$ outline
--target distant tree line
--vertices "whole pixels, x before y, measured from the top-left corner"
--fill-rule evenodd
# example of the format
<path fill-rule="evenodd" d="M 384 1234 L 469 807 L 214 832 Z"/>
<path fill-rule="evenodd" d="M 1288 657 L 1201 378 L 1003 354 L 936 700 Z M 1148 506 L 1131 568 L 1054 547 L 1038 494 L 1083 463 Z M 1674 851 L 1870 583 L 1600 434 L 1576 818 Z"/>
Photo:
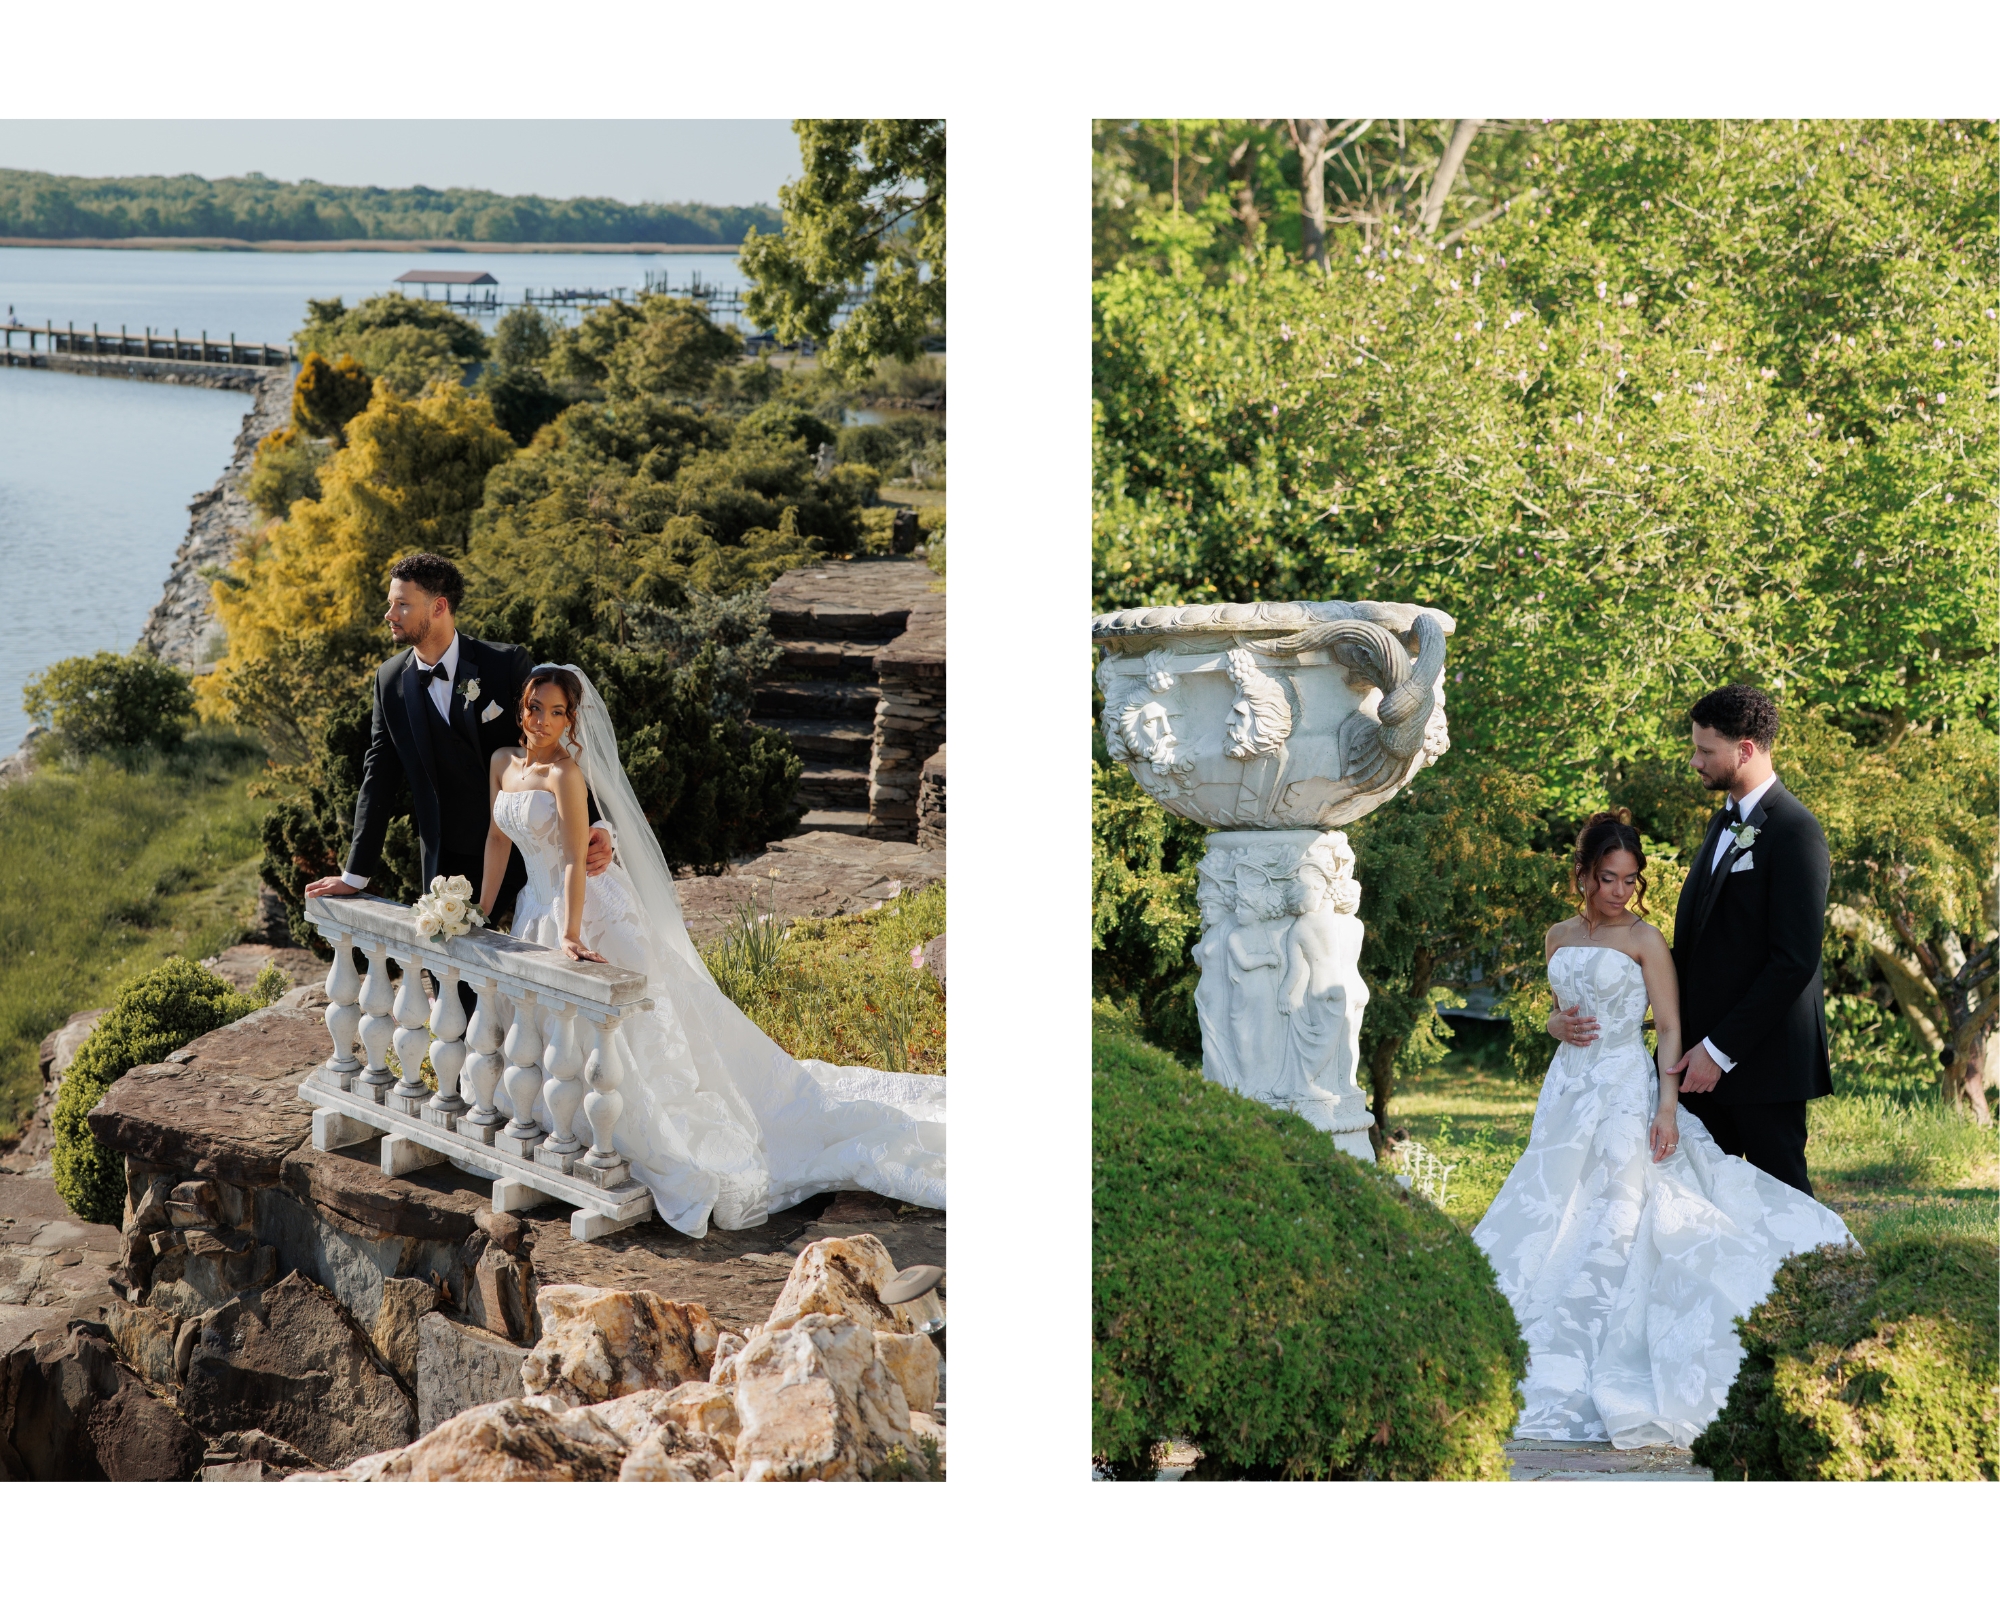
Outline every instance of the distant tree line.
<path fill-rule="evenodd" d="M 312 181 L 280 182 L 257 174 L 213 180 L 192 176 L 89 179 L 0 167 L 0 236 L 51 239 L 156 237 L 267 240 L 434 239 L 472 242 L 570 244 L 603 243 L 737 244 L 753 225 L 768 233 L 777 231 L 781 215 L 770 206 L 715 206 L 693 203 L 628 205 L 607 199 L 552 200 L 469 189 L 342 187 Z"/>

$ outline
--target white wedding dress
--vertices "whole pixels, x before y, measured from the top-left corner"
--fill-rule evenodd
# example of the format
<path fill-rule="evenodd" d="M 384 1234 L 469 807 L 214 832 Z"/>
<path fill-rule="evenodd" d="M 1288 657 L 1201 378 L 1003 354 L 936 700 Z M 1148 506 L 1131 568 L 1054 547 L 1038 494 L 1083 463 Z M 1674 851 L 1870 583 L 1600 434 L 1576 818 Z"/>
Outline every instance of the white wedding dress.
<path fill-rule="evenodd" d="M 572 667 L 585 686 L 580 764 L 618 841 L 612 866 L 587 880 L 581 940 L 613 965 L 646 973 L 655 1006 L 621 1023 L 612 1038 L 624 1074 L 613 1144 L 651 1191 L 662 1220 L 699 1238 L 711 1223 L 726 1230 L 748 1228 L 818 1192 L 857 1188 L 932 1208 L 945 1208 L 945 1081 L 940 1077 L 793 1060 L 717 988 L 686 932 L 672 878 L 617 759 L 608 716 L 587 677 Z M 554 795 L 538 790 L 498 793 L 493 818 L 523 854 L 528 877 L 514 904 L 512 937 L 551 948 L 560 947 L 562 859 Z M 513 1115 L 503 1088 L 495 1091 L 495 1106 Z M 536 1119 L 551 1126 L 545 1102 Z"/>
<path fill-rule="evenodd" d="M 1680 1108 L 1678 1151 L 1654 1163 L 1647 1134 L 1659 1098 L 1654 1064 L 1640 1033 L 1648 1002 L 1642 968 L 1615 949 L 1567 946 L 1555 951 L 1548 970 L 1558 1002 L 1597 1019 L 1600 1037 L 1591 1046 L 1560 1045 L 1539 1096 L 1527 1147 L 1474 1232 L 1518 1318 L 1530 1355 L 1517 1438 L 1609 1442 L 1618 1448 L 1689 1444 L 1719 1412 L 1743 1356 L 1732 1322 L 1766 1297 L 1780 1263 L 1791 1254 L 1854 1240 L 1838 1216 L 1808 1196 L 1720 1149 L 1697 1118 Z"/>

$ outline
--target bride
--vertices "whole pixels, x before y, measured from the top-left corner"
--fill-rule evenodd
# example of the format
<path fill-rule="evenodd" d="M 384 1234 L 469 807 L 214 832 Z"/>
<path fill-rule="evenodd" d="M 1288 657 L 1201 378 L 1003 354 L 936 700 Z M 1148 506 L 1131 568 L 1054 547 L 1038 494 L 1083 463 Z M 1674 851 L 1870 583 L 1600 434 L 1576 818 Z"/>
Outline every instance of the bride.
<path fill-rule="evenodd" d="M 1602 1036 L 1560 1045 L 1539 1095 L 1527 1147 L 1474 1232 L 1519 1320 L 1530 1354 L 1518 1438 L 1609 1442 L 1619 1448 L 1689 1444 L 1719 1412 L 1743 1355 L 1732 1323 L 1764 1298 L 1784 1257 L 1826 1244 L 1855 1242 L 1837 1214 L 1718 1146 L 1698 1119 L 1678 1109 L 1678 1078 L 1648 1055 L 1640 1027 L 1650 1003 L 1662 1065 L 1681 1055 L 1678 986 L 1671 952 L 1661 933 L 1634 913 L 1644 908 L 1644 852 L 1627 811 L 1592 815 L 1578 838 L 1574 873 L 1581 914 L 1547 931 L 1549 977 L 1563 1013 L 1596 1018 Z"/>
<path fill-rule="evenodd" d="M 524 745 L 496 752 L 490 767 L 491 822 L 486 849 L 481 910 L 490 915 L 512 843 L 521 849 L 528 876 L 515 901 L 511 934 L 583 961 L 601 961 L 646 974 L 655 1006 L 628 1019 L 610 1038 L 624 1072 L 624 1104 L 612 1141 L 653 1195 L 661 1218 L 684 1233 L 755 1227 L 772 1212 L 829 1189 L 860 1188 L 936 1209 L 945 1207 L 945 1096 L 942 1078 L 794 1060 L 761 1032 L 716 986 L 687 934 L 671 872 L 620 763 L 608 713 L 589 678 L 575 666 L 534 666 L 524 684 L 520 708 Z M 618 842 L 613 864 L 595 878 L 585 875 L 588 795 L 594 795 Z"/>

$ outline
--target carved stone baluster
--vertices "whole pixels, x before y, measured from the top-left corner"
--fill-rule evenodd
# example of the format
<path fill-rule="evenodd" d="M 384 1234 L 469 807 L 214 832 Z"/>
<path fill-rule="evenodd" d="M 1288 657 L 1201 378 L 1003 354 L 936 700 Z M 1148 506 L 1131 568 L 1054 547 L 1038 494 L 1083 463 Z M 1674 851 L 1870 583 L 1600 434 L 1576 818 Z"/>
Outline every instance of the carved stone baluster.
<path fill-rule="evenodd" d="M 468 1023 L 458 993 L 458 968 L 449 965 L 433 970 L 437 991 L 428 1022 L 434 1038 L 429 1054 L 438 1082 L 438 1092 L 423 1106 L 423 1120 L 453 1130 L 459 1117 L 466 1109 L 466 1103 L 458 1091 L 460 1073 L 468 1051 L 463 1037 Z"/>
<path fill-rule="evenodd" d="M 507 1119 L 494 1107 L 493 1093 L 501 1078 L 502 1066 L 501 1046 L 502 1037 L 496 979 L 482 975 L 470 980 L 478 997 L 467 1035 L 472 1054 L 465 1065 L 465 1076 L 474 1096 L 473 1108 L 457 1117 L 457 1130 L 490 1144 L 497 1130 Z"/>
<path fill-rule="evenodd" d="M 502 1047 L 508 1064 L 503 1079 L 513 1110 L 513 1117 L 492 1141 L 500 1151 L 524 1161 L 532 1160 L 534 1150 L 546 1135 L 534 1117 L 542 1079 L 541 1065 L 544 1043 L 536 1021 L 537 1004 L 531 994 L 516 1004 L 513 1024 L 508 1030 Z"/>
<path fill-rule="evenodd" d="M 354 964 L 352 936 L 343 932 L 335 938 L 334 956 L 325 984 L 330 1003 L 325 1014 L 325 1022 L 334 1046 L 334 1055 L 321 1069 L 322 1080 L 339 1090 L 350 1090 L 363 1065 L 355 1056 L 359 1022 L 363 1014 L 357 1002 L 361 987 L 361 977 Z"/>
<path fill-rule="evenodd" d="M 390 1016 L 395 997 L 394 987 L 387 973 L 386 945 L 372 941 L 367 948 L 368 970 L 358 997 L 363 1014 L 359 1026 L 360 1037 L 368 1059 L 367 1065 L 354 1086 L 354 1093 L 383 1104 L 387 1090 L 397 1081 L 386 1065 L 396 1027 Z"/>
<path fill-rule="evenodd" d="M 592 1045 L 583 1072 L 590 1091 L 583 1102 L 583 1115 L 593 1134 L 593 1143 L 588 1153 L 576 1161 L 573 1171 L 604 1188 L 617 1188 L 629 1177 L 629 1165 L 613 1146 L 613 1132 L 624 1103 L 619 1090 L 623 1074 L 614 1047 L 620 1018 L 614 1014 L 591 1027 Z"/>
<path fill-rule="evenodd" d="M 423 1082 L 421 1068 L 431 1043 L 427 1026 L 429 1009 L 422 987 L 422 969 L 419 963 L 405 962 L 392 1015 L 395 1022 L 394 1047 L 401 1070 L 401 1080 L 387 1098 L 388 1105 L 414 1118 L 431 1093 Z"/>
<path fill-rule="evenodd" d="M 574 1158 L 584 1152 L 584 1143 L 571 1132 L 575 1114 L 584 1096 L 584 1085 L 578 1080 L 583 1064 L 579 1035 L 584 1024 L 574 1003 L 563 1002 L 544 1056 L 545 1081 L 544 1098 L 550 1112 L 552 1133 L 536 1152 L 536 1161 L 567 1173 L 573 1169 Z"/>

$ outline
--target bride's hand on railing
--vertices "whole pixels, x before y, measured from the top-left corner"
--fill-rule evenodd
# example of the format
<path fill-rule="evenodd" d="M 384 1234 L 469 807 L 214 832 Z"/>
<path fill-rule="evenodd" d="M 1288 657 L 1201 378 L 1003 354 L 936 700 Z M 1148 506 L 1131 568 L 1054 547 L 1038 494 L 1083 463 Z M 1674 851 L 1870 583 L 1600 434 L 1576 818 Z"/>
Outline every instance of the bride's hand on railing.
<path fill-rule="evenodd" d="M 571 959 L 578 961 L 591 961 L 603 963 L 606 959 L 583 944 L 580 939 L 564 935 L 560 942 L 563 953 Z"/>

